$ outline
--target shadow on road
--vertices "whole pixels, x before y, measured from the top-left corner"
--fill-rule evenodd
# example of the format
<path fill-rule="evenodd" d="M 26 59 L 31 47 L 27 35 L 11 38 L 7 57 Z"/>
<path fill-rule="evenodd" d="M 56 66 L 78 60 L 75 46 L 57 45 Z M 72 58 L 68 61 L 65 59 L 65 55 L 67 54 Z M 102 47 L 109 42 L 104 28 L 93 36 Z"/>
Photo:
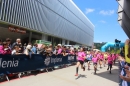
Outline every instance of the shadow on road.
<path fill-rule="evenodd" d="M 106 70 L 105 72 L 97 73 L 96 75 L 109 80 L 119 83 L 119 70 L 117 69 L 113 69 L 111 74 L 110 75 L 109 71 Z"/>
<path fill-rule="evenodd" d="M 82 75 L 80 74 L 76 79 L 76 80 L 80 78 L 87 78 L 86 75 Z"/>

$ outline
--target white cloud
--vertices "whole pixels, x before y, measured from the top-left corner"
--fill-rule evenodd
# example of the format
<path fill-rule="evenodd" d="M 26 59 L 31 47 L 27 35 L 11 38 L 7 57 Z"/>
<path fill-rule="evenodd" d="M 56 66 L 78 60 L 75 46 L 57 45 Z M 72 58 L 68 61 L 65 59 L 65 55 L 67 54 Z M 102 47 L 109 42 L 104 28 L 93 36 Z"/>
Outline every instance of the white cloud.
<path fill-rule="evenodd" d="M 105 23 L 107 22 L 103 20 L 102 20 L 98 22 Z"/>
<path fill-rule="evenodd" d="M 87 8 L 86 9 L 85 13 L 87 14 L 95 11 L 95 9 Z"/>
<path fill-rule="evenodd" d="M 114 10 L 110 10 L 104 11 L 106 10 L 102 10 L 98 13 L 104 15 L 111 15 L 115 13 L 115 11 Z"/>

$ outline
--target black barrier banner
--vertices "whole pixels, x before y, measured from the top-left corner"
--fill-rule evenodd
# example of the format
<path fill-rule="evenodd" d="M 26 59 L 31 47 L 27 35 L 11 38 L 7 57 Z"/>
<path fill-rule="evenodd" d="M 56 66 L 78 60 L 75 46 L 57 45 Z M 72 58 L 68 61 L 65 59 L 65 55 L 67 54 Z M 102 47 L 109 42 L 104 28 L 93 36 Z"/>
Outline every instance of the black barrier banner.
<path fill-rule="evenodd" d="M 49 67 L 54 67 L 56 65 L 68 64 L 69 63 L 76 62 L 76 56 L 74 55 L 69 55 L 65 56 L 61 55 L 56 55 L 48 56 L 37 54 L 33 54 L 32 53 L 31 58 L 29 56 L 23 55 L 0 55 L 0 74 L 2 73 L 7 74 L 12 73 L 23 72 L 28 71 L 37 70 Z"/>

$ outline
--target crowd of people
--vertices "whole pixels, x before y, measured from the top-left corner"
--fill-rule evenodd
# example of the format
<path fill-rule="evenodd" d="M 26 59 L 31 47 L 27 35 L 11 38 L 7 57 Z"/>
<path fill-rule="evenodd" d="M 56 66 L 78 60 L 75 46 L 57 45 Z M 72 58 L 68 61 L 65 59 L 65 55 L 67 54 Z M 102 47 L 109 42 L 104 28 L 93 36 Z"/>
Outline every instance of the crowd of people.
<path fill-rule="evenodd" d="M 120 62 L 122 67 L 126 73 L 126 75 L 120 75 L 120 78 L 123 80 L 130 82 L 130 45 L 130 40 L 126 40 L 125 45 L 125 47 L 121 50 L 120 54 L 111 53 L 107 52 L 93 51 L 94 50 L 89 51 L 84 47 L 74 48 L 73 46 L 69 47 L 59 44 L 57 46 L 53 47 L 52 44 L 48 45 L 41 44 L 43 45 L 38 46 L 38 44 L 34 43 L 35 44 L 29 43 L 27 45 L 22 43 L 20 38 L 16 39 L 16 42 L 12 43 L 10 38 L 5 39 L 7 40 L 0 40 L 0 54 L 8 54 L 15 55 L 24 54 L 29 56 L 30 58 L 31 56 L 31 54 L 39 54 L 51 56 L 53 54 L 57 55 L 59 54 L 63 54 L 61 55 L 65 56 L 69 54 L 73 55 L 77 55 L 76 73 L 75 76 L 79 76 L 78 75 L 79 66 L 81 65 L 81 69 L 82 68 L 84 72 L 87 64 L 87 69 L 90 70 L 90 63 L 93 63 L 94 71 L 95 75 L 96 74 L 97 68 L 98 65 L 101 68 L 106 66 L 107 64 L 108 66 L 106 70 L 109 70 L 110 75 L 112 72 L 112 65 L 114 65 L 116 61 L 117 57 Z"/>
<path fill-rule="evenodd" d="M 31 55 L 34 54 L 39 54 L 49 56 L 54 55 L 52 54 L 57 55 L 62 54 L 64 56 L 69 55 L 67 54 L 75 55 L 78 51 L 79 50 L 73 47 L 74 46 L 69 47 L 59 44 L 57 46 L 53 47 L 51 43 L 50 45 L 41 44 L 33 43 L 35 44 L 30 43 L 26 44 L 22 44 L 22 42 L 20 38 L 18 38 L 17 37 L 16 42 L 12 43 L 12 40 L 9 38 L 4 39 L 6 40 L 0 40 L 0 54 L 4 55 L 6 54 L 13 55 L 17 55 L 24 54 L 28 56 L 30 59 L 31 57 Z M 11 77 L 17 73 L 13 74 L 15 73 L 11 74 L 6 75 L 9 77 Z M 28 72 L 25 74 L 30 73 L 30 71 Z M 21 73 L 24 74 L 26 73 Z"/>
<path fill-rule="evenodd" d="M 81 69 L 82 67 L 83 71 L 85 71 L 85 67 L 87 62 L 88 70 L 90 70 L 90 65 L 91 61 L 93 63 L 94 71 L 95 75 L 96 73 L 98 64 L 100 67 L 100 68 L 105 67 L 107 64 L 108 66 L 107 71 L 108 69 L 111 75 L 112 64 L 113 65 L 114 65 L 116 61 L 116 59 L 117 59 L 119 54 L 111 53 L 107 52 L 93 51 L 85 51 L 84 48 L 80 48 L 80 50 L 77 55 L 78 56 L 77 59 L 78 60 L 77 63 L 76 68 L 76 72 L 75 76 L 78 76 L 78 69 L 81 64 Z"/>
<path fill-rule="evenodd" d="M 16 42 L 12 43 L 10 38 L 8 38 L 4 41 L 0 40 L 0 54 L 4 54 L 2 55 L 7 54 L 15 55 L 24 54 L 29 55 L 34 54 L 38 54 L 49 55 L 56 54 L 54 55 L 63 54 L 63 56 L 65 56 L 69 54 L 75 55 L 77 53 L 78 49 L 74 48 L 73 46 L 69 47 L 59 44 L 57 46 L 53 47 L 52 44 L 48 45 L 41 44 L 39 47 L 37 43 L 31 44 L 33 43 L 23 44 L 22 43 L 20 38 L 16 39 Z"/>

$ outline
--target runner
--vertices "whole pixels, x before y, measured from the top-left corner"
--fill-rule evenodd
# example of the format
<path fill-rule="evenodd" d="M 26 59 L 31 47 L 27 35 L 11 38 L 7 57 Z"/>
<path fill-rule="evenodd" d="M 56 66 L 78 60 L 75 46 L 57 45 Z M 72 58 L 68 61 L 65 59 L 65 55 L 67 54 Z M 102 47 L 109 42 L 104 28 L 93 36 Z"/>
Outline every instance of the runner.
<path fill-rule="evenodd" d="M 94 67 L 94 71 L 96 75 L 97 66 L 98 58 L 96 55 L 95 53 L 92 59 Z"/>
<path fill-rule="evenodd" d="M 84 70 L 82 71 L 85 71 L 85 67 L 83 67 L 83 64 L 86 57 L 85 52 L 84 53 L 83 48 L 80 48 L 80 52 L 79 50 L 78 55 L 77 61 L 78 60 L 76 67 L 76 72 L 75 76 L 78 76 L 78 68 L 81 64 L 81 68 Z"/>
<path fill-rule="evenodd" d="M 115 64 L 116 58 L 116 54 L 112 54 L 113 62 L 114 66 Z"/>
<path fill-rule="evenodd" d="M 111 75 L 111 70 L 113 62 L 112 54 L 109 54 L 108 57 L 108 66 L 107 70 L 109 70 L 110 67 L 110 73 Z"/>
<path fill-rule="evenodd" d="M 98 51 L 93 54 L 96 55 L 97 59 L 98 59 L 97 66 L 98 67 L 99 60 L 100 52 L 101 51 Z"/>
<path fill-rule="evenodd" d="M 88 64 L 88 70 L 90 70 L 90 62 L 92 59 L 92 54 L 91 56 L 90 52 L 88 52 L 86 57 L 86 61 Z"/>
<path fill-rule="evenodd" d="M 108 56 L 106 51 L 104 54 L 104 68 L 106 66 L 107 62 L 107 58 Z"/>
<path fill-rule="evenodd" d="M 98 58 L 99 60 L 99 64 L 101 69 L 102 67 L 101 68 L 102 62 L 104 57 L 102 53 L 100 53 Z"/>

